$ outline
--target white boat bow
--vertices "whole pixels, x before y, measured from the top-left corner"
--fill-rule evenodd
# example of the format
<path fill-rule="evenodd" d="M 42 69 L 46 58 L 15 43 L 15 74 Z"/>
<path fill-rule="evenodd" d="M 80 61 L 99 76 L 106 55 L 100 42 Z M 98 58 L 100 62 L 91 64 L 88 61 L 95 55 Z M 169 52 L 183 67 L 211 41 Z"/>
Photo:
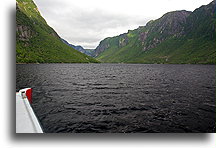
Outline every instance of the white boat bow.
<path fill-rule="evenodd" d="M 25 88 L 16 93 L 16 133 L 43 133 L 43 131 L 37 118 L 31 106 L 32 100 L 32 89 L 30 88 Z"/>

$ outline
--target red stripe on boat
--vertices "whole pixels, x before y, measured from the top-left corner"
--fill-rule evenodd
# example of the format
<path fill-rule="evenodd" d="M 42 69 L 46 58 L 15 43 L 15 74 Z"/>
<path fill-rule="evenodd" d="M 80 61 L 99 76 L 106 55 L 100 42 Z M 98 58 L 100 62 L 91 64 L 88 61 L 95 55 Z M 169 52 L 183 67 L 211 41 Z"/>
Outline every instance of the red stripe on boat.
<path fill-rule="evenodd" d="M 32 103 L 32 88 L 30 88 L 26 90 L 26 95 L 31 105 Z"/>

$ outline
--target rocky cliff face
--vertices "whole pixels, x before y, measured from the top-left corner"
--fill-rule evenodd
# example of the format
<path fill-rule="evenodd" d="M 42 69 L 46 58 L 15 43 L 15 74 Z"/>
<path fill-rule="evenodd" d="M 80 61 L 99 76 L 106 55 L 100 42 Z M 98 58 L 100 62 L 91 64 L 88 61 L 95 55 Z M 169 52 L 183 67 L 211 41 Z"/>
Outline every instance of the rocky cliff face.
<path fill-rule="evenodd" d="M 176 11 L 167 13 L 157 20 L 149 22 L 143 29 L 142 28 L 139 34 L 139 39 L 141 42 L 144 51 L 154 48 L 159 44 L 168 38 L 172 37 L 170 36 L 179 37 L 183 35 L 184 35 L 184 26 L 186 22 L 186 18 L 192 13 L 190 11 L 186 11 L 185 10 L 181 11 Z"/>
<path fill-rule="evenodd" d="M 127 45 L 129 40 L 128 39 L 126 32 L 125 34 L 120 35 L 119 38 L 118 43 L 119 41 L 119 48 L 123 47 Z"/>
<path fill-rule="evenodd" d="M 110 47 L 109 38 L 107 38 L 105 39 L 99 43 L 99 44 L 96 48 L 94 52 L 94 55 L 92 56 L 96 57 L 101 53 L 103 52 Z"/>
<path fill-rule="evenodd" d="M 24 24 L 17 22 L 16 27 L 17 40 L 25 41 L 29 41 L 29 39 L 33 37 L 34 34 L 36 34 L 31 28 L 28 24 Z M 19 13 L 20 13 L 20 9 L 17 1 L 16 4 L 16 12 Z M 25 2 L 24 5 L 26 4 Z"/>
<path fill-rule="evenodd" d="M 30 29 L 30 27 L 23 25 L 17 25 L 16 30 L 16 31 L 18 35 L 18 39 L 22 41 L 29 41 L 29 39 L 30 39 L 35 35 L 33 34 L 37 34 L 35 32 Z"/>
<path fill-rule="evenodd" d="M 151 32 L 157 32 L 161 34 L 164 34 L 165 36 L 170 35 L 182 35 L 184 32 L 184 25 L 186 22 L 187 17 L 193 12 L 183 10 L 181 11 L 176 11 L 167 13 L 153 23 L 147 24 L 146 28 L 147 27 L 151 28 L 148 30 Z"/>
<path fill-rule="evenodd" d="M 169 12 L 165 14 L 160 18 L 156 20 L 149 21 L 145 26 L 141 26 L 137 29 L 128 32 L 118 36 L 110 38 L 106 38 L 105 40 L 101 41 L 95 51 L 95 56 L 100 60 L 104 62 L 127 62 L 132 61 L 139 56 L 145 57 L 145 60 L 140 57 L 139 61 L 146 61 L 157 62 L 170 62 L 171 57 L 175 55 L 176 61 L 180 61 L 181 57 L 177 57 L 177 51 L 183 58 L 183 53 L 185 57 L 190 56 L 190 52 L 194 53 L 193 57 L 194 61 L 202 63 L 209 62 L 214 64 L 213 56 L 215 53 L 211 51 L 214 47 L 209 43 L 215 41 L 215 23 L 216 19 L 215 6 L 215 0 L 207 5 L 201 7 L 192 12 L 184 10 L 178 11 Z M 152 60 L 151 56 L 158 59 Z M 208 52 L 211 57 L 207 56 Z M 186 60 L 190 61 L 190 57 Z M 180 51 L 180 47 L 183 49 Z M 196 47 L 197 51 L 194 51 Z M 146 56 L 151 53 L 148 57 Z M 187 48 L 188 54 L 186 51 Z M 170 55 L 172 52 L 172 56 Z M 166 59 L 165 61 L 162 59 Z"/>

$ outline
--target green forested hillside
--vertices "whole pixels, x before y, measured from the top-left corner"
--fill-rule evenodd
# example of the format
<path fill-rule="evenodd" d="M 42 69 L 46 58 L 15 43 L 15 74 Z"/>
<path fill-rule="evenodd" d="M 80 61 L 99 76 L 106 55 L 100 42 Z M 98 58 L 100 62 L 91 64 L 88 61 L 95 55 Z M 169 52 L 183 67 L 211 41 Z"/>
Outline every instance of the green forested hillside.
<path fill-rule="evenodd" d="M 85 55 L 70 47 L 63 43 L 57 33 L 48 25 L 44 19 L 40 14 L 36 6 L 32 0 L 16 0 L 16 62 L 19 63 L 76 63 L 80 63 L 99 62 L 91 57 Z"/>
<path fill-rule="evenodd" d="M 119 63 L 123 62 L 124 63 L 182 63 L 205 64 L 216 64 L 216 35 L 215 26 L 216 22 L 215 5 L 215 0 L 207 5 L 199 8 L 192 12 L 186 11 L 185 10 L 179 11 L 175 11 L 164 14 L 161 18 L 148 22 L 146 26 L 142 26 L 134 30 L 130 30 L 126 33 L 118 36 L 107 38 L 101 41 L 97 48 L 96 48 L 94 56 L 99 60 L 103 62 Z"/>

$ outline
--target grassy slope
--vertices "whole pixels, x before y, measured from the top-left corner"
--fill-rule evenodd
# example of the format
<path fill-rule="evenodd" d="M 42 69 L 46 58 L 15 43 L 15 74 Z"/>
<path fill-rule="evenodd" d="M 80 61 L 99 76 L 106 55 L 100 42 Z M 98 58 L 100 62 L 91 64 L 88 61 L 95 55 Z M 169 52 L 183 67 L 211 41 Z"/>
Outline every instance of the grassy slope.
<path fill-rule="evenodd" d="M 30 29 L 33 35 L 32 36 L 28 41 L 23 41 L 19 39 L 19 32 L 16 32 L 16 62 L 19 63 L 58 63 L 62 62 L 67 63 L 80 63 L 99 62 L 93 58 L 81 53 L 70 47 L 69 47 L 62 42 L 56 33 L 52 28 L 48 26 L 46 22 L 42 17 L 38 11 L 36 6 L 33 2 L 32 0 L 17 0 L 18 5 L 19 9 L 17 9 L 16 14 L 16 21 L 17 25 L 21 25 L 26 26 Z"/>
<path fill-rule="evenodd" d="M 111 46 L 99 55 L 97 59 L 103 62 L 118 63 L 124 62 L 125 63 L 182 63 L 205 64 L 216 64 L 216 45 L 215 41 L 216 37 L 216 32 L 213 26 L 216 24 L 215 14 L 214 12 L 214 17 L 210 16 L 209 13 L 205 12 L 206 7 L 202 7 L 198 9 L 188 18 L 188 22 L 186 27 L 187 35 L 182 36 L 177 38 L 172 36 L 168 38 L 157 46 L 146 51 L 143 51 L 143 47 L 138 39 L 139 33 L 137 30 L 131 31 L 127 35 L 129 39 L 129 43 L 126 46 L 119 48 L 118 45 L 119 36 L 111 38 L 107 41 Z M 148 40 L 152 40 L 155 36 L 158 36 L 156 32 L 154 32 L 148 37 L 146 43 Z M 143 27 L 141 31 L 145 31 L 146 27 Z M 155 20 L 150 23 L 157 23 Z M 118 43 L 113 44 L 113 40 Z"/>
<path fill-rule="evenodd" d="M 205 40 L 201 38 L 199 39 L 193 39 L 185 41 L 187 39 L 178 39 L 172 38 L 162 43 L 158 46 L 155 48 L 145 52 L 143 52 L 138 56 L 126 62 L 131 63 L 180 63 L 184 64 L 188 63 L 195 64 L 216 64 L 215 61 L 216 54 L 215 47 L 215 43 L 212 41 Z"/>

